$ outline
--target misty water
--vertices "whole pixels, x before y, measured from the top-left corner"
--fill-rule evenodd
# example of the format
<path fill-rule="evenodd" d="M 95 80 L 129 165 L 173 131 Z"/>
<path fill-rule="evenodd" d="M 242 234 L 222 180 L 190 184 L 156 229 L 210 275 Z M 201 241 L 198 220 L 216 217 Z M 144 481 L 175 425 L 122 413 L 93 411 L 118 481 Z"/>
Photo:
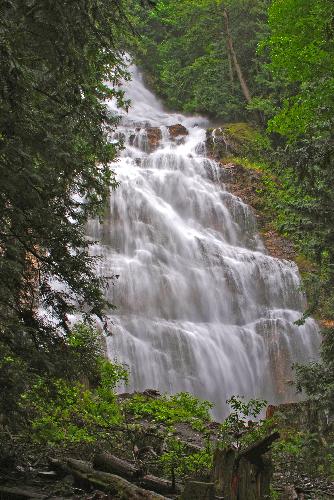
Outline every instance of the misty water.
<path fill-rule="evenodd" d="M 111 336 L 107 339 L 109 356 L 127 364 L 130 369 L 130 382 L 127 391 L 151 388 L 170 393 L 187 391 L 216 403 L 215 415 L 220 418 L 226 410 L 226 399 L 233 394 L 264 398 L 273 403 L 295 400 L 296 396 L 291 381 L 293 377 L 291 366 L 294 361 L 304 362 L 316 358 L 319 346 L 319 335 L 316 323 L 310 318 L 301 327 L 293 324 L 300 318 L 305 307 L 298 270 L 294 263 L 277 259 L 268 255 L 258 234 L 253 211 L 241 199 L 229 193 L 224 185 L 224 169 L 205 155 L 205 119 L 166 112 L 152 93 L 145 87 L 137 70 L 133 69 L 133 80 L 125 84 L 126 96 L 133 101 L 129 113 L 122 112 L 122 123 L 112 140 L 124 140 L 125 147 L 118 162 L 112 165 L 120 185 L 110 196 L 110 202 L 103 224 L 92 220 L 89 225 L 89 236 L 100 242 L 94 248 L 95 253 L 102 256 L 99 272 L 103 276 L 119 275 L 116 285 L 107 290 L 108 298 L 118 308 L 110 313 Z M 151 152 L 146 127 L 160 127 L 161 139 L 158 148 Z M 189 134 L 172 139 L 167 127 L 178 123 L 185 125 Z"/>

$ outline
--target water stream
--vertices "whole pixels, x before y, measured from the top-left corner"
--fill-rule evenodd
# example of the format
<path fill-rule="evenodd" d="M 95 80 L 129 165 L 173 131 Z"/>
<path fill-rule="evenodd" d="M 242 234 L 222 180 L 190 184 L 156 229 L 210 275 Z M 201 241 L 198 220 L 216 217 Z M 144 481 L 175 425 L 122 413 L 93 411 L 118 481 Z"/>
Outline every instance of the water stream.
<path fill-rule="evenodd" d="M 110 204 L 104 222 L 90 221 L 89 235 L 100 242 L 93 251 L 103 256 L 99 271 L 102 275 L 119 274 L 117 285 L 110 288 L 108 297 L 118 308 L 110 314 L 112 335 L 108 339 L 109 356 L 129 365 L 131 374 L 129 390 L 157 389 L 169 392 L 189 391 L 215 403 L 218 418 L 226 409 L 225 399 L 233 394 L 262 397 L 274 403 L 295 399 L 295 392 L 289 383 L 292 377 L 291 366 L 294 361 L 307 361 L 316 356 L 319 344 L 319 335 L 316 323 L 311 318 L 301 327 L 294 325 L 304 309 L 305 299 L 300 290 L 300 277 L 294 263 L 273 258 L 267 254 L 256 228 L 256 221 L 251 209 L 239 198 L 229 193 L 223 183 L 223 169 L 205 156 L 205 120 L 200 117 L 191 117 L 165 112 L 161 104 L 145 86 L 137 70 L 133 68 L 133 80 L 126 84 L 126 94 L 133 102 L 128 114 L 123 112 L 122 124 L 113 140 L 122 139 L 126 146 L 119 161 L 114 166 L 120 186 L 110 197 Z M 160 143 L 152 152 L 148 135 L 151 130 L 147 127 L 159 127 Z M 188 135 L 172 138 L 168 126 L 180 123 L 188 129 Z"/>

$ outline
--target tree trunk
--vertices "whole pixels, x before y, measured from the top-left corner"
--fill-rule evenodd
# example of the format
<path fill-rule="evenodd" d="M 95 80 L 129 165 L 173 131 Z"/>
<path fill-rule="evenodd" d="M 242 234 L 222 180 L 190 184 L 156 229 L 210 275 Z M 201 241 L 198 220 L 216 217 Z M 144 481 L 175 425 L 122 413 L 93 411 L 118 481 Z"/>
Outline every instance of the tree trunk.
<path fill-rule="evenodd" d="M 229 18 L 228 13 L 226 8 L 223 8 L 223 14 L 225 22 L 225 27 L 227 39 L 228 50 L 231 58 L 233 62 L 234 67 L 240 83 L 242 91 L 247 102 L 250 103 L 252 98 L 246 81 L 244 77 L 240 66 L 238 60 L 234 47 L 233 40 L 230 29 L 229 22 Z"/>
<path fill-rule="evenodd" d="M 233 71 L 232 58 L 230 49 L 229 44 L 227 39 L 226 42 L 227 51 L 228 59 L 229 71 L 231 86 L 234 87 L 234 75 Z"/>
<path fill-rule="evenodd" d="M 54 468 L 73 476 L 76 485 L 82 489 L 90 491 L 95 488 L 111 494 L 112 498 L 125 498 L 128 500 L 165 500 L 166 497 L 152 491 L 149 491 L 140 487 L 117 475 L 107 472 L 103 472 L 99 470 L 94 470 L 89 462 L 72 459 L 68 459 L 63 462 L 56 459 L 50 459 L 49 462 Z"/>

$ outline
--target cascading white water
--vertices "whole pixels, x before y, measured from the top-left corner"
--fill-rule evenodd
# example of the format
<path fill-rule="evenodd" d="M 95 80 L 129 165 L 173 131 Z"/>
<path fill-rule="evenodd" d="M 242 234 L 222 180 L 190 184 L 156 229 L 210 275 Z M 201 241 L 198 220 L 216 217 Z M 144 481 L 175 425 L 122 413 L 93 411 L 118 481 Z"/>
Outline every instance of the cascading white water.
<path fill-rule="evenodd" d="M 222 182 L 223 169 L 216 163 L 206 158 L 203 146 L 205 139 L 205 120 L 166 112 L 151 92 L 146 89 L 137 70 L 133 69 L 133 80 L 125 85 L 126 95 L 133 101 L 129 113 L 124 114 L 116 138 L 123 137 L 126 146 L 119 161 L 113 167 L 121 186 L 111 194 L 109 211 L 103 223 L 91 221 L 88 234 L 101 243 L 95 247 L 95 252 L 103 256 L 99 273 L 104 275 L 119 274 L 118 284 L 109 290 L 109 300 L 117 306 L 116 312 L 110 313 L 113 324 L 108 346 L 110 356 L 128 364 L 131 372 L 130 390 L 153 388 L 169 392 L 189 391 L 216 404 L 215 415 L 221 417 L 226 410 L 225 400 L 233 394 L 265 398 L 272 402 L 280 402 L 293 397 L 292 389 L 287 385 L 293 361 L 307 361 L 316 356 L 319 344 L 317 324 L 310 318 L 300 327 L 293 324 L 300 317 L 305 305 L 297 269 L 294 263 L 268 256 L 256 231 L 256 225 L 252 210 L 237 197 L 227 192 Z M 162 138 L 157 149 L 149 153 L 147 126 L 160 127 Z M 190 135 L 172 140 L 166 127 L 177 123 L 186 126 Z"/>

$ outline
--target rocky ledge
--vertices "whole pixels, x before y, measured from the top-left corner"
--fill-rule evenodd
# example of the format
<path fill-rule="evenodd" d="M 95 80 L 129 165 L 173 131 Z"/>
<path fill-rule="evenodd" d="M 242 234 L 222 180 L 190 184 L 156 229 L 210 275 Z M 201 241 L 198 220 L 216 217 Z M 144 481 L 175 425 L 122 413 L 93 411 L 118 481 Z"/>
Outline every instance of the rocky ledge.
<path fill-rule="evenodd" d="M 279 259 L 296 260 L 297 253 L 292 242 L 277 232 L 272 226 L 271 216 L 267 213 L 262 194 L 265 192 L 265 173 L 258 168 L 246 166 L 240 158 L 256 155 L 263 140 L 260 133 L 250 125 L 245 123 L 237 123 L 233 124 L 227 124 L 217 128 L 207 130 L 206 144 L 208 155 L 213 159 L 219 162 L 222 168 L 222 179 L 228 190 L 233 194 L 239 197 L 246 203 L 253 208 L 265 246 L 269 254 Z"/>

